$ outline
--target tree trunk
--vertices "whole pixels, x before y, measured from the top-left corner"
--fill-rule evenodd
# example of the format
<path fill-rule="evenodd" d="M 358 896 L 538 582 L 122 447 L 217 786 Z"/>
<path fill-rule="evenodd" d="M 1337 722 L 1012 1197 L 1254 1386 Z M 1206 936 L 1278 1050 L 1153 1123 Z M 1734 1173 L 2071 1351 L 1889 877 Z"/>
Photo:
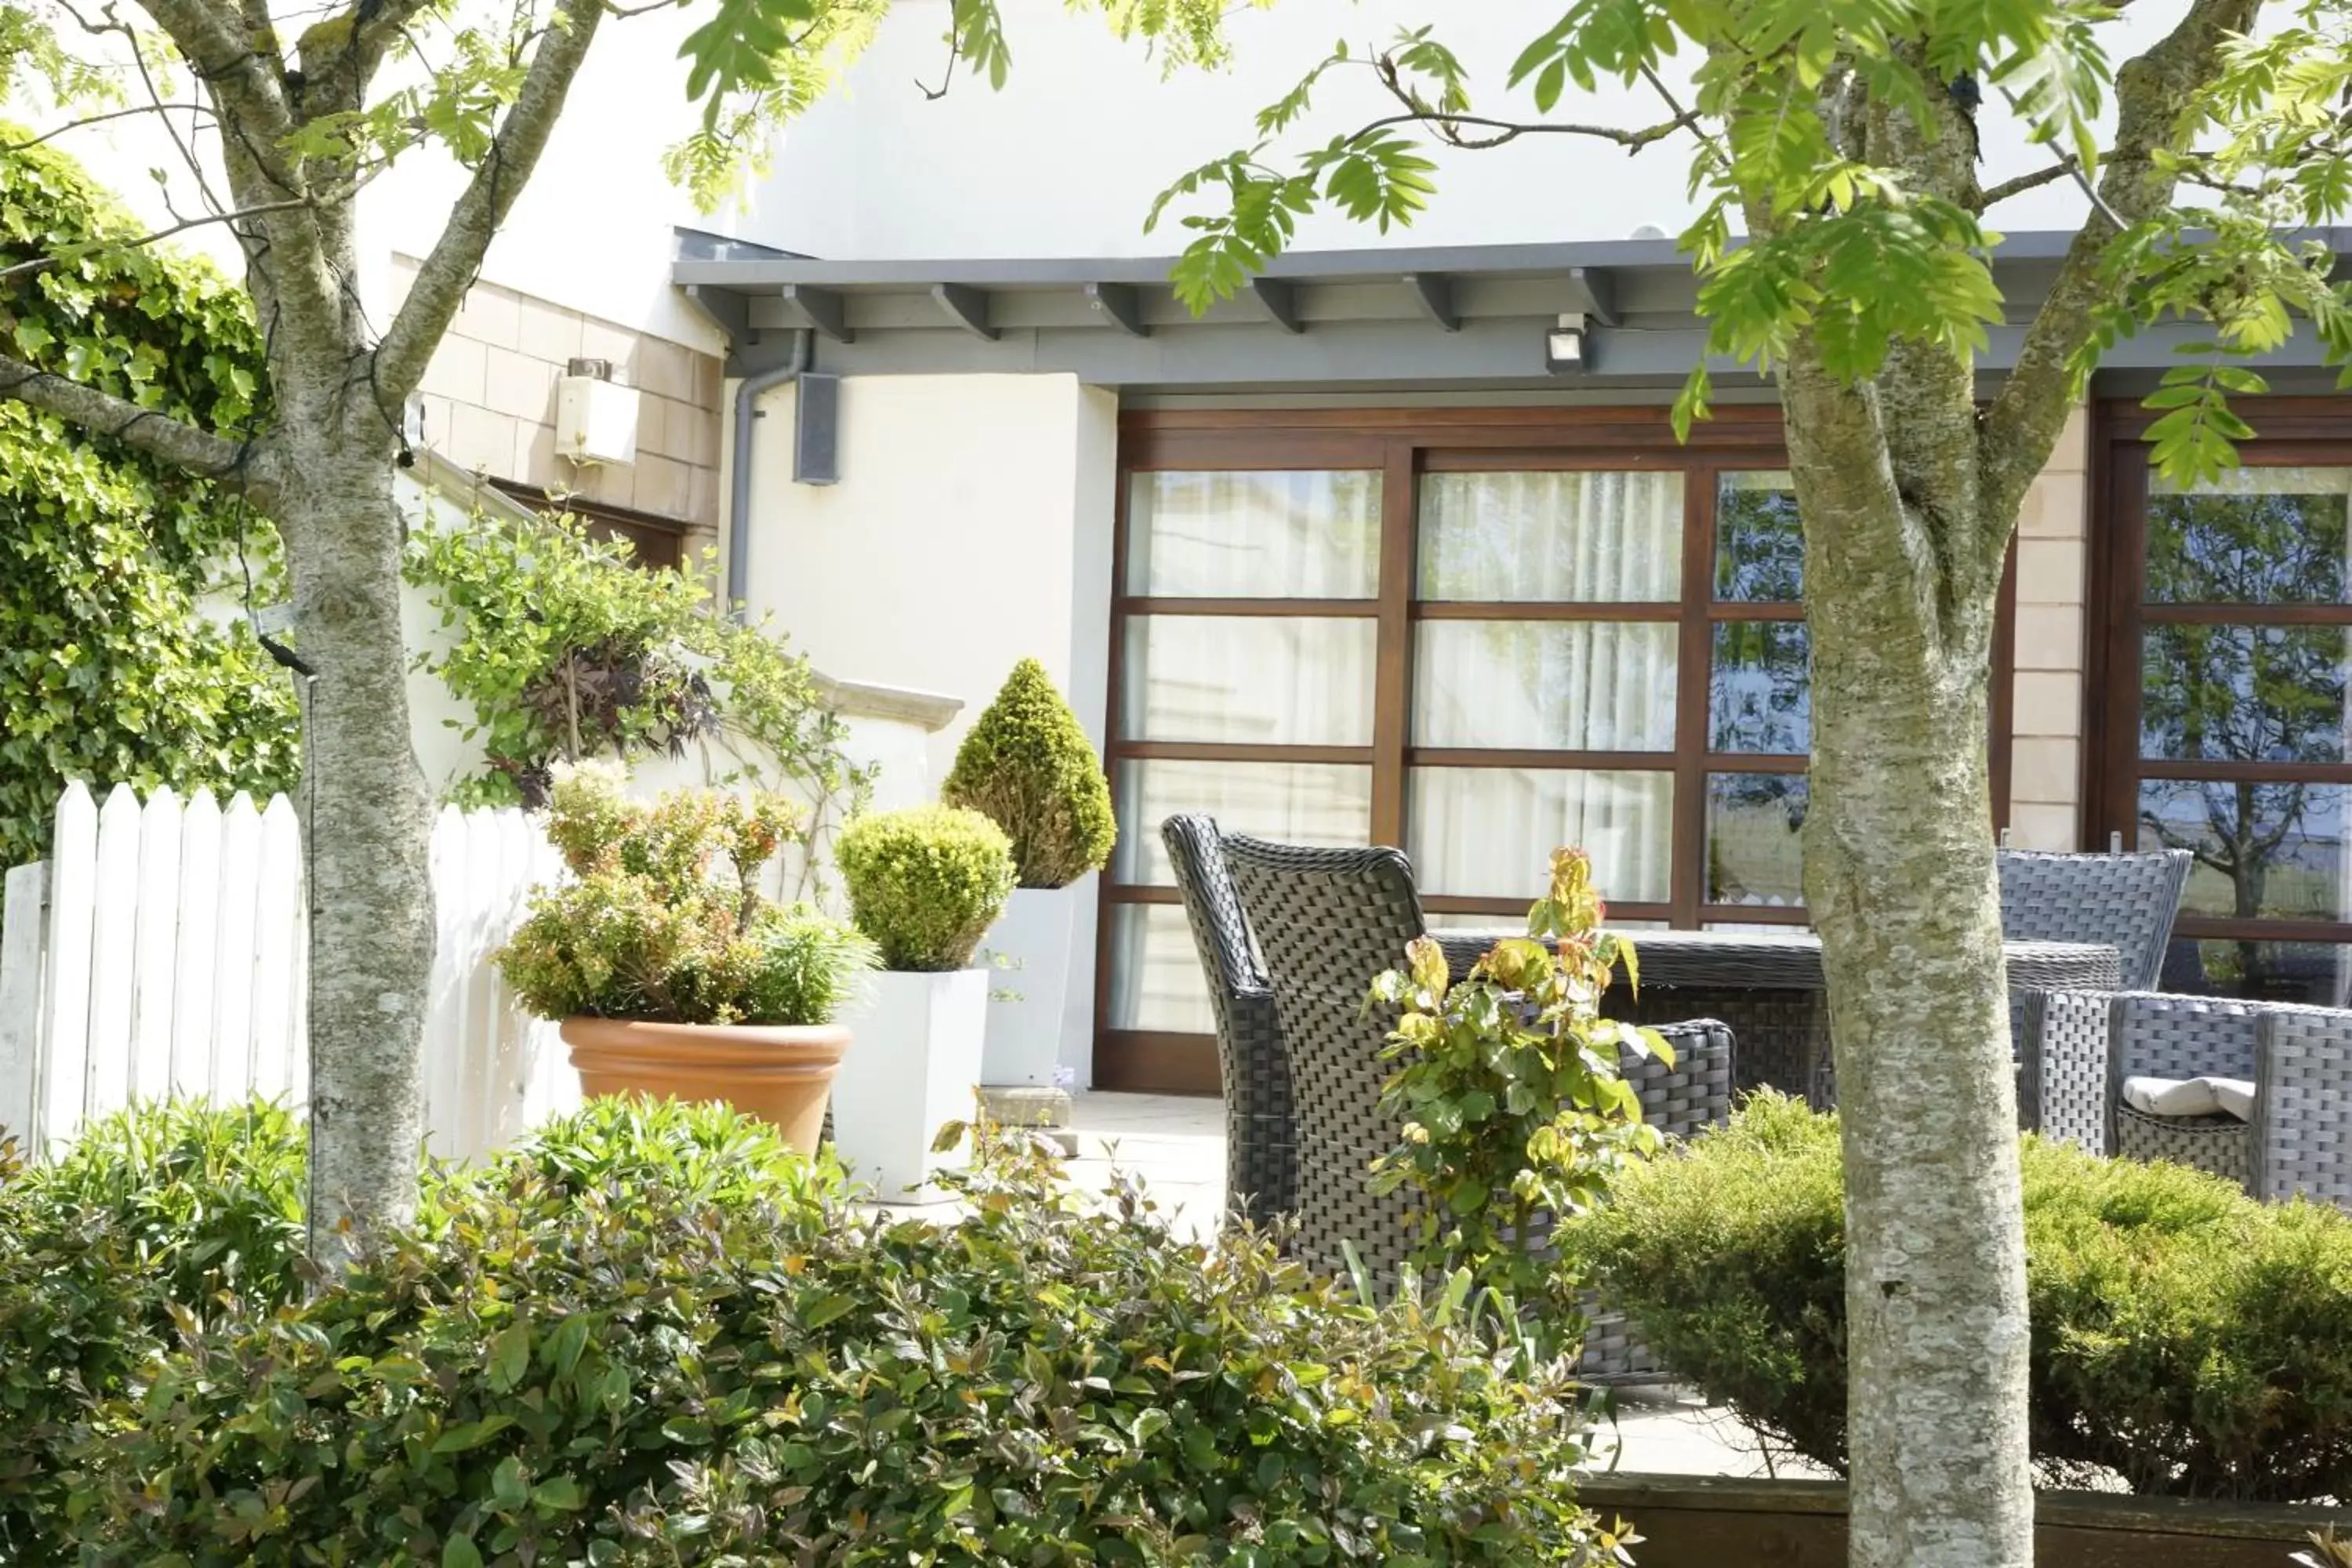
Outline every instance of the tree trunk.
<path fill-rule="evenodd" d="M 294 579 L 297 650 L 316 673 L 307 683 L 308 742 L 303 795 L 310 896 L 310 1256 L 330 1269 L 347 1260 L 356 1230 L 414 1216 L 422 1136 L 422 1037 L 436 939 L 428 858 L 432 805 L 412 746 L 405 688 L 407 661 L 400 621 L 400 539 L 389 428 L 366 428 L 373 409 L 339 422 L 289 454 L 294 479 L 278 506 Z"/>
<path fill-rule="evenodd" d="M 2023 1568 L 2032 1562 L 2032 1500 L 2025 1392 L 2029 1342 L 2015 1104 L 1987 763 L 1989 656 L 1998 573 L 1978 561 L 1938 561 L 1937 542 L 1974 531 L 1916 512 L 1913 486 L 1894 484 L 1884 440 L 1862 441 L 1860 422 L 1822 421 L 1792 388 L 1788 435 L 1807 538 L 1814 744 L 1805 847 L 1805 892 L 1824 942 L 1845 1163 L 1852 1563 L 1857 1568 Z"/>

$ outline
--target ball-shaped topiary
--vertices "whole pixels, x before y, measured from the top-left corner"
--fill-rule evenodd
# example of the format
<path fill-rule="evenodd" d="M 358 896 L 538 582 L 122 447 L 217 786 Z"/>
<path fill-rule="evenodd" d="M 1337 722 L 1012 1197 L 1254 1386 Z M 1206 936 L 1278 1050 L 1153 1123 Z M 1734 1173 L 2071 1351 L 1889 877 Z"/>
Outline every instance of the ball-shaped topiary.
<path fill-rule="evenodd" d="M 1117 833 L 1107 779 L 1077 719 L 1036 659 L 1023 659 L 965 738 L 941 793 L 944 802 L 985 813 L 1010 835 L 1021 888 L 1062 888 L 1107 864 Z"/>
<path fill-rule="evenodd" d="M 886 966 L 893 971 L 928 973 L 966 968 L 979 942 L 999 915 L 1015 883 L 1012 842 L 993 820 L 978 812 L 943 805 L 862 816 L 841 831 L 835 849 L 857 927 L 879 947 Z"/>

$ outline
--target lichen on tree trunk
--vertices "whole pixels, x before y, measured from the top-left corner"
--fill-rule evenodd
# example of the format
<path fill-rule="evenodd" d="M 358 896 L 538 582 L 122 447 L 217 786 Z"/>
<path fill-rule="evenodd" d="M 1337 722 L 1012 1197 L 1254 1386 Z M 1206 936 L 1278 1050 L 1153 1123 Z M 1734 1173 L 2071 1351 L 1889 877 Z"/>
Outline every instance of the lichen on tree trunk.
<path fill-rule="evenodd" d="M 316 673 L 306 681 L 309 740 L 303 805 L 309 901 L 311 1256 L 331 1268 L 347 1259 L 352 1237 L 370 1224 L 408 1220 L 416 1203 L 416 1163 L 423 1140 L 421 1046 L 436 937 L 428 861 L 432 803 L 411 743 L 398 590 L 400 539 L 388 430 L 360 426 L 304 452 L 278 510 L 290 546 L 299 653 Z"/>
<path fill-rule="evenodd" d="M 1884 441 L 1872 435 L 1874 395 L 1806 385 L 1800 373 L 1788 384 L 1788 437 L 1808 542 L 1814 748 L 1805 851 L 1807 902 L 1824 942 L 1846 1171 L 1851 1561 L 1858 1568 L 1987 1568 L 2031 1562 L 2032 1521 L 2025 1377 L 2029 1345 L 2015 1107 L 1987 763 L 1989 655 L 1998 572 L 1917 573 L 1937 528 L 1908 509 Z"/>

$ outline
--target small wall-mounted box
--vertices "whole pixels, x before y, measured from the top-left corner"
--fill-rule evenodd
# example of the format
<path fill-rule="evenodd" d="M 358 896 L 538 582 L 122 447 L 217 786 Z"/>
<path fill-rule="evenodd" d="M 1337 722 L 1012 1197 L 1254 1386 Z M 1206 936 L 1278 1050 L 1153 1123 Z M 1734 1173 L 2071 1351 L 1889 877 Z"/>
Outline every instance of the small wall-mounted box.
<path fill-rule="evenodd" d="M 609 361 L 573 360 L 558 384 L 554 443 L 558 455 L 573 462 L 625 465 L 634 463 L 639 412 L 639 390 L 611 381 Z"/>

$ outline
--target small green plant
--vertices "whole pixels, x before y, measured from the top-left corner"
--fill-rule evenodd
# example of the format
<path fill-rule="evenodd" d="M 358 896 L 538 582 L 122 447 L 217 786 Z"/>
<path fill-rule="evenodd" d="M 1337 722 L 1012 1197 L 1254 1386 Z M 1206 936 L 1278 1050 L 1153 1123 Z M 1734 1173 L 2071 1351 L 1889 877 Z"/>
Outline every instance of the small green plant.
<path fill-rule="evenodd" d="M 979 811 L 998 823 L 1009 836 L 1022 889 L 1062 888 L 1107 864 L 1116 838 L 1116 822 L 1106 777 L 1080 724 L 1040 663 L 1025 658 L 1015 667 L 996 698 L 966 735 L 941 793 L 945 803 Z"/>
<path fill-rule="evenodd" d="M 799 826 L 799 808 L 773 793 L 743 797 L 719 791 L 674 791 L 651 806 L 626 798 L 615 772 L 584 767 L 562 774 L 553 786 L 548 833 L 574 879 L 536 891 L 530 913 L 499 957 L 502 972 L 525 1005 L 548 1018 L 586 1016 L 695 1024 L 810 1025 L 829 1021 L 875 961 L 873 945 L 851 927 L 803 906 L 779 907 L 758 890 L 761 869 Z"/>
<path fill-rule="evenodd" d="M 2049 1484 L 2120 1483 L 2139 1493 L 2284 1502 L 2352 1496 L 2352 1216 L 2324 1204 L 2262 1204 L 2225 1181 L 2177 1166 L 2108 1160 L 2030 1137 L 2021 1149 L 2031 1342 L 2029 1413 L 2033 1461 Z M 1625 1309 L 1675 1374 L 1795 1451 L 1841 1471 L 1846 1464 L 1845 1265 L 1839 1121 L 1780 1096 L 1756 1095 L 1728 1126 L 1622 1173 L 1610 1202 L 1568 1226 L 1561 1247 L 1604 1299 Z"/>
<path fill-rule="evenodd" d="M 969 965 L 977 945 L 1001 912 L 1016 879 L 1009 838 L 992 819 L 976 812 L 941 805 L 863 816 L 841 833 L 835 847 L 856 923 L 878 946 L 885 967 L 898 972 L 958 971 Z"/>
<path fill-rule="evenodd" d="M 1447 959 L 1436 941 L 1423 937 L 1409 948 L 1407 969 L 1382 973 L 1373 983 L 1370 1004 L 1400 1010 L 1384 1059 L 1395 1065 L 1382 1089 L 1382 1107 L 1403 1122 L 1403 1142 L 1374 1163 L 1371 1189 L 1383 1194 L 1409 1184 L 1423 1194 L 1415 1265 L 1442 1271 L 1466 1265 L 1480 1279 L 1525 1300 L 1540 1294 L 1551 1272 L 1547 1237 L 1550 1222 L 1596 1205 L 1626 1160 L 1654 1152 L 1657 1132 L 1644 1124 L 1638 1097 L 1618 1074 L 1621 1048 L 1629 1046 L 1672 1061 L 1671 1047 L 1654 1031 L 1601 1017 L 1598 1005 L 1618 963 L 1635 973 L 1632 944 L 1599 929 L 1605 907 L 1593 888 L 1590 858 L 1581 849 L 1561 848 L 1553 855 L 1548 896 L 1531 906 L 1526 938 L 1500 941 L 1460 983 L 1450 984 Z"/>

